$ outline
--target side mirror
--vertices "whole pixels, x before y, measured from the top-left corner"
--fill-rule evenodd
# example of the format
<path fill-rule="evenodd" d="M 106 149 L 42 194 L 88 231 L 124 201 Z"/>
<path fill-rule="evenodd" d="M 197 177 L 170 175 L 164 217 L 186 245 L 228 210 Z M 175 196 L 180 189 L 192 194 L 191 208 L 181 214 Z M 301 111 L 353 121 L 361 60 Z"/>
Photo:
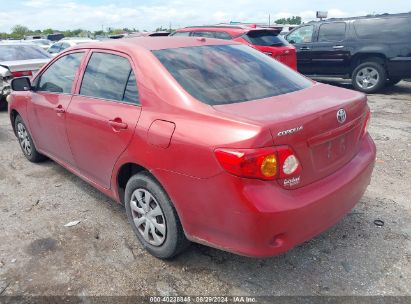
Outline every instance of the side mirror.
<path fill-rule="evenodd" d="M 27 77 L 18 77 L 20 78 L 16 78 L 12 79 L 11 83 L 11 87 L 13 91 L 30 91 L 32 88 L 32 86 L 29 78 Z"/>

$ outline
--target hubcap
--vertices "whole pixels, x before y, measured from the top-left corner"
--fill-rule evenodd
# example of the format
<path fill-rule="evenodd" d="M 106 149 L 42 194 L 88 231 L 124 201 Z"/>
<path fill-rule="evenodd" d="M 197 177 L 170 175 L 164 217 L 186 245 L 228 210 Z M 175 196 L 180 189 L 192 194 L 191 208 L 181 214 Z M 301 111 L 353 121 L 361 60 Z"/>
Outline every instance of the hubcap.
<path fill-rule="evenodd" d="M 356 82 L 358 86 L 364 89 L 370 89 L 377 85 L 379 81 L 379 74 L 377 70 L 371 67 L 365 67 L 358 72 L 356 76 Z"/>
<path fill-rule="evenodd" d="M 18 123 L 17 128 L 17 132 L 20 144 L 23 151 L 26 155 L 30 156 L 32 152 L 31 146 L 28 133 L 25 127 L 22 123 Z"/>
<path fill-rule="evenodd" d="M 148 190 L 140 188 L 133 192 L 130 203 L 131 211 L 134 225 L 136 226 L 139 232 L 147 242 L 154 246 L 160 246 L 165 241 L 166 235 L 166 225 L 164 213 L 156 199 Z"/>

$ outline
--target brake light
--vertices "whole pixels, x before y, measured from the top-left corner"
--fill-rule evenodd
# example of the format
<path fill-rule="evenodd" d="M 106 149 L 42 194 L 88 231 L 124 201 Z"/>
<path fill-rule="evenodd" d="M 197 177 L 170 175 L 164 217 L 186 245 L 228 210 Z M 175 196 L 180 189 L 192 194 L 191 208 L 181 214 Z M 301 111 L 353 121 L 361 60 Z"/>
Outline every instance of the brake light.
<path fill-rule="evenodd" d="M 231 174 L 242 177 L 255 178 L 265 180 L 273 180 L 277 178 L 283 178 L 292 176 L 299 173 L 302 168 L 298 159 L 292 150 L 292 149 L 286 146 L 282 146 L 280 147 L 253 149 L 231 149 L 221 148 L 215 150 L 216 157 L 224 169 Z"/>
<path fill-rule="evenodd" d="M 367 112 L 364 124 L 362 135 L 363 137 L 367 134 L 368 130 L 368 128 L 370 121 L 370 112 L 368 109 L 368 112 Z"/>
<path fill-rule="evenodd" d="M 11 72 L 12 76 L 13 77 L 17 77 L 32 76 L 32 71 L 13 71 L 15 72 Z"/>

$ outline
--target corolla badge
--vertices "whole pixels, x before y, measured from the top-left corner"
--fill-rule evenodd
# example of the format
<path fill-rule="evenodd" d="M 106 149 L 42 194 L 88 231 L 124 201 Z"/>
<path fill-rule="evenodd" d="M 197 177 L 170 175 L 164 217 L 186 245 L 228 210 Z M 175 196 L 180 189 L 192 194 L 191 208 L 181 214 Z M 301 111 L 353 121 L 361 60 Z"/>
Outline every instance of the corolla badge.
<path fill-rule="evenodd" d="M 336 115 L 338 122 L 342 124 L 343 123 L 345 122 L 347 117 L 346 112 L 345 110 L 341 108 L 341 109 L 338 110 Z"/>

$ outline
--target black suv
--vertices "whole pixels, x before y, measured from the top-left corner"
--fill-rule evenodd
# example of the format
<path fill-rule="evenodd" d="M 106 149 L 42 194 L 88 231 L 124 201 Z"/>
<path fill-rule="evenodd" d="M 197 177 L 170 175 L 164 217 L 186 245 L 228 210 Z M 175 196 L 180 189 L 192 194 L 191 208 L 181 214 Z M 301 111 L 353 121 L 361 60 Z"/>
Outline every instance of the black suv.
<path fill-rule="evenodd" d="M 297 60 L 298 70 L 305 75 L 313 77 L 326 77 L 351 78 L 353 86 L 358 90 L 367 93 L 373 93 L 387 85 L 394 85 L 404 78 L 411 78 L 411 13 L 404 14 L 382 15 L 367 17 L 361 17 L 345 19 L 330 19 L 318 22 L 313 22 L 299 26 L 286 35 L 286 39 L 297 48 Z"/>

